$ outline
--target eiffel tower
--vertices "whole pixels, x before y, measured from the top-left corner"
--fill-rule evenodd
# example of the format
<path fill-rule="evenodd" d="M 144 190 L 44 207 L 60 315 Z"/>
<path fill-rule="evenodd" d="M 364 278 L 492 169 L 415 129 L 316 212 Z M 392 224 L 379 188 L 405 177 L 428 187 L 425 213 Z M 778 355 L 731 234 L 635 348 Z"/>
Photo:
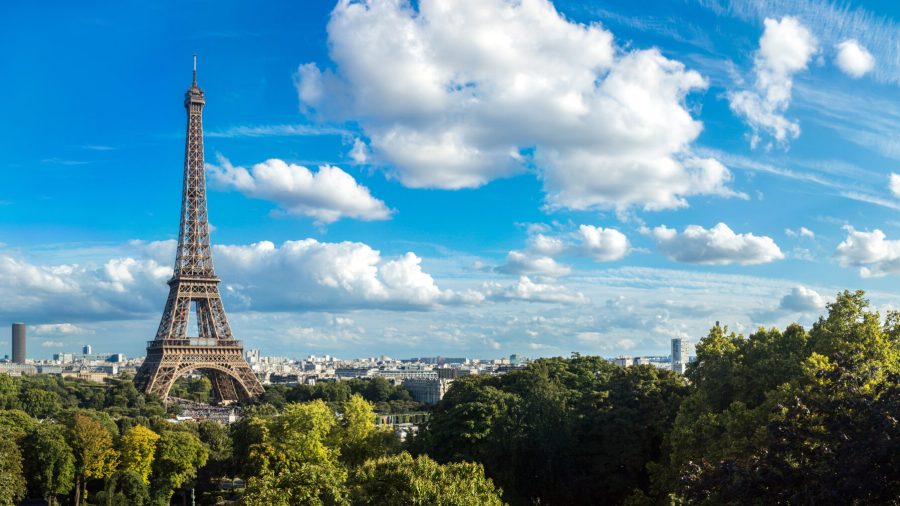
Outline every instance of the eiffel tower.
<path fill-rule="evenodd" d="M 220 279 L 216 277 L 213 266 L 208 224 L 202 125 L 202 110 L 205 104 L 204 92 L 196 84 L 196 56 L 194 56 L 193 82 L 185 94 L 184 105 L 187 112 L 187 127 L 181 212 L 178 246 L 173 276 L 168 282 L 170 291 L 155 339 L 148 342 L 146 358 L 134 379 L 138 389 L 165 399 L 176 379 L 194 370 L 200 371 L 210 378 L 217 401 L 249 400 L 263 393 L 264 389 L 244 358 L 242 342 L 233 337 L 218 290 Z M 198 331 L 197 338 L 188 335 L 192 302 Z"/>

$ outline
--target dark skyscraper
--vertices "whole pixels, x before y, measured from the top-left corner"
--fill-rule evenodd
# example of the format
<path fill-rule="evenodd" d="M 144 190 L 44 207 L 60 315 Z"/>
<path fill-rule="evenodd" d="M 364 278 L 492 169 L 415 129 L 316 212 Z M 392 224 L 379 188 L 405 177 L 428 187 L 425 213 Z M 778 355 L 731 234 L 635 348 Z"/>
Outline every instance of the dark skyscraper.
<path fill-rule="evenodd" d="M 20 364 L 24 364 L 26 359 L 26 327 L 24 323 L 12 323 L 12 362 Z"/>

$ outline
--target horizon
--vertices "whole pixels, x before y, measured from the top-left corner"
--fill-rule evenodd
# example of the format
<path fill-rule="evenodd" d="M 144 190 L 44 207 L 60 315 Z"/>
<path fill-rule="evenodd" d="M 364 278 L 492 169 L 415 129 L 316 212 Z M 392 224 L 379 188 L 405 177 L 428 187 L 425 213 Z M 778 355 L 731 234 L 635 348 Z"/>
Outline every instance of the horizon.
<path fill-rule="evenodd" d="M 895 282 L 900 267 L 900 148 L 898 21 L 900 7 L 853 1 L 844 9 L 816 0 L 720 3 L 704 0 L 657 6 L 651 16 L 627 2 L 461 0 L 453 5 L 424 0 L 414 3 L 309 2 L 297 5 L 186 4 L 182 18 L 169 15 L 172 4 L 115 8 L 63 4 L 38 17 L 38 5 L 14 4 L 0 23 L 9 43 L 0 88 L 8 113 L 0 203 L 0 324 L 27 323 L 29 359 L 41 359 L 91 343 L 95 351 L 143 356 L 161 317 L 175 258 L 184 151 L 184 91 L 190 86 L 191 58 L 195 53 L 197 82 L 207 96 L 203 123 L 213 258 L 229 323 L 246 350 L 259 348 L 266 356 L 567 357 L 573 352 L 606 357 L 668 354 L 672 337 L 697 342 L 717 321 L 739 333 L 797 322 L 809 327 L 841 290 L 863 289 L 880 312 L 900 308 Z M 0 349 L 10 350 L 11 338 L 0 330 Z M 402 28 L 412 39 L 391 38 Z"/>

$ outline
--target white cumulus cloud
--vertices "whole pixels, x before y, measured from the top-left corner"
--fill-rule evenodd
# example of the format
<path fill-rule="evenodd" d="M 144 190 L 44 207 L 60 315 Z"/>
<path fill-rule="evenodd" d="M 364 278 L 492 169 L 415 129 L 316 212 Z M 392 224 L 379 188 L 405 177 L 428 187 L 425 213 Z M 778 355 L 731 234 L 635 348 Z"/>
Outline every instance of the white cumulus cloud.
<path fill-rule="evenodd" d="M 766 263 L 784 258 L 784 254 L 771 238 L 764 236 L 758 236 L 748 233 L 737 234 L 724 223 L 720 223 L 709 229 L 696 225 L 688 225 L 682 233 L 665 226 L 661 226 L 645 231 L 653 238 L 661 252 L 667 257 L 678 262 L 714 265 L 725 265 L 734 264 L 749 265 Z"/>
<path fill-rule="evenodd" d="M 732 175 L 719 161 L 694 157 L 690 149 L 703 127 L 692 115 L 684 101 L 691 92 L 707 88 L 705 79 L 679 62 L 662 56 L 657 49 L 635 50 L 616 47 L 612 34 L 596 24 L 584 25 L 565 20 L 548 0 L 422 0 L 413 4 L 404 0 L 338 1 L 328 25 L 329 47 L 335 70 L 323 70 L 311 63 L 301 65 L 295 79 L 302 107 L 326 120 L 356 121 L 365 133 L 369 161 L 385 167 L 406 186 L 451 189 L 477 187 L 495 179 L 517 174 L 533 163 L 543 181 L 549 206 L 575 209 L 644 207 L 657 210 L 687 206 L 686 197 L 703 194 L 736 195 L 726 186 Z"/>
<path fill-rule="evenodd" d="M 211 182 L 218 187 L 236 190 L 249 197 L 272 201 L 289 213 L 313 217 L 319 223 L 331 223 L 345 217 L 366 220 L 384 220 L 390 218 L 391 212 L 384 202 L 373 197 L 368 188 L 359 184 L 351 175 L 336 167 L 327 165 L 319 167 L 315 173 L 303 166 L 288 163 L 278 159 L 272 159 L 256 164 L 250 169 L 233 166 L 226 158 L 219 156 L 217 165 L 208 165 Z"/>
<path fill-rule="evenodd" d="M 836 62 L 839 68 L 848 75 L 854 78 L 860 78 L 872 70 L 875 64 L 875 59 L 873 55 L 855 39 L 849 39 L 839 43 L 836 47 L 838 51 Z"/>
<path fill-rule="evenodd" d="M 580 225 L 578 232 L 581 238 L 581 246 L 583 253 L 597 261 L 603 262 L 608 261 L 618 260 L 627 255 L 630 249 L 630 244 L 627 237 L 622 233 L 615 229 L 598 227 L 590 225 Z"/>
<path fill-rule="evenodd" d="M 778 143 L 784 143 L 799 136 L 800 128 L 798 123 L 783 116 L 791 101 L 794 74 L 807 68 L 808 63 L 817 50 L 818 42 L 812 34 L 797 18 L 787 16 L 779 20 L 768 18 L 764 21 L 765 27 L 754 62 L 755 84 L 754 89 L 730 93 L 730 108 L 746 120 L 753 132 L 751 144 L 755 146 L 759 141 L 761 131 L 768 132 Z"/>
<path fill-rule="evenodd" d="M 557 263 L 552 257 L 533 254 L 517 250 L 509 251 L 505 264 L 497 267 L 497 271 L 505 274 L 524 275 L 535 275 L 555 277 L 563 276 L 569 273 L 571 269 L 567 266 Z"/>
<path fill-rule="evenodd" d="M 826 304 L 826 300 L 816 291 L 803 286 L 795 286 L 780 300 L 779 309 L 794 312 L 817 312 L 822 310 Z"/>
<path fill-rule="evenodd" d="M 845 228 L 849 235 L 836 247 L 835 258 L 844 266 L 860 266 L 859 273 L 862 277 L 876 277 L 900 273 L 900 240 L 888 240 L 882 230 L 876 229 L 871 232 L 858 231 L 849 226 Z"/>

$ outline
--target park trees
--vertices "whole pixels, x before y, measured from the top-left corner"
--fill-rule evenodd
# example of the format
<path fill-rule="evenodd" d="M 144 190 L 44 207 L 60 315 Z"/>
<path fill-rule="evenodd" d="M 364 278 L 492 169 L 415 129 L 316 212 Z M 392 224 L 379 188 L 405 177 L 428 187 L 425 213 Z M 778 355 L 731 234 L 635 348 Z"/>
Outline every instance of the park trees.
<path fill-rule="evenodd" d="M 698 360 L 689 373 L 697 387 L 683 404 L 672 436 L 671 473 L 666 485 L 692 502 L 709 504 L 884 503 L 891 501 L 899 484 L 900 458 L 896 457 L 900 432 L 900 388 L 898 372 L 898 315 L 889 313 L 884 320 L 869 305 L 862 292 L 841 292 L 808 333 L 795 324 L 782 331 L 762 329 L 746 338 L 731 335 L 732 347 L 720 353 L 704 353 L 722 338 L 715 328 L 698 347 Z"/>
<path fill-rule="evenodd" d="M 118 453 L 113 447 L 113 441 L 111 433 L 94 419 L 81 413 L 75 413 L 68 431 L 69 439 L 73 451 L 76 472 L 75 495 L 75 504 L 80 505 L 87 494 L 87 481 L 91 479 L 103 479 L 111 477 L 115 471 L 118 463 Z"/>
<path fill-rule="evenodd" d="M 165 430 L 160 433 L 152 466 L 151 488 L 154 501 L 161 505 L 167 505 L 176 489 L 180 488 L 186 481 L 196 476 L 197 470 L 207 464 L 208 452 L 206 447 L 197 436 L 190 432 L 179 430 Z"/>
<path fill-rule="evenodd" d="M 499 506 L 504 504 L 500 497 L 500 492 L 489 479 L 485 477 L 483 466 L 475 463 L 453 463 L 442 465 L 426 456 L 413 457 L 404 452 L 398 455 L 386 456 L 368 460 L 354 472 L 351 482 L 352 504 L 363 505 L 401 504 L 412 506 L 440 505 L 445 506 Z"/>
<path fill-rule="evenodd" d="M 139 477 L 144 484 L 149 484 L 149 477 L 151 472 L 156 450 L 156 446 L 160 436 L 149 428 L 137 425 L 124 432 L 121 437 L 119 446 L 122 470 L 133 473 Z"/>
<path fill-rule="evenodd" d="M 67 442 L 67 431 L 64 426 L 51 422 L 46 422 L 35 426 L 23 440 L 24 453 L 30 456 L 26 461 L 25 469 L 29 480 L 29 486 L 52 506 L 56 504 L 58 495 L 70 493 L 74 485 L 75 467 L 75 459 L 71 448 Z"/>
<path fill-rule="evenodd" d="M 13 506 L 19 503 L 24 497 L 26 489 L 26 482 L 24 474 L 22 455 L 17 442 L 20 436 L 5 428 L 0 428 L 0 506 Z"/>
<path fill-rule="evenodd" d="M 648 466 L 662 459 L 668 434 L 680 405 L 689 388 L 682 378 L 670 372 L 643 366 L 626 369 L 617 368 L 600 358 L 576 356 L 566 359 L 540 359 L 525 368 L 501 376 L 460 378 L 435 408 L 426 430 L 411 445 L 416 452 L 425 453 L 441 462 L 473 461 L 483 464 L 485 471 L 504 491 L 504 499 L 516 504 L 529 504 L 537 501 L 555 504 L 593 504 L 599 501 L 614 503 L 624 500 L 633 490 L 648 487 L 650 480 Z"/>
<path fill-rule="evenodd" d="M 338 460 L 340 452 L 331 433 L 338 423 L 335 416 L 322 399 L 302 404 L 287 404 L 281 415 L 248 423 L 250 437 L 255 437 L 256 441 L 248 445 L 248 469 L 250 473 L 243 502 L 248 505 L 333 504 L 347 504 L 345 481 L 348 473 Z"/>

